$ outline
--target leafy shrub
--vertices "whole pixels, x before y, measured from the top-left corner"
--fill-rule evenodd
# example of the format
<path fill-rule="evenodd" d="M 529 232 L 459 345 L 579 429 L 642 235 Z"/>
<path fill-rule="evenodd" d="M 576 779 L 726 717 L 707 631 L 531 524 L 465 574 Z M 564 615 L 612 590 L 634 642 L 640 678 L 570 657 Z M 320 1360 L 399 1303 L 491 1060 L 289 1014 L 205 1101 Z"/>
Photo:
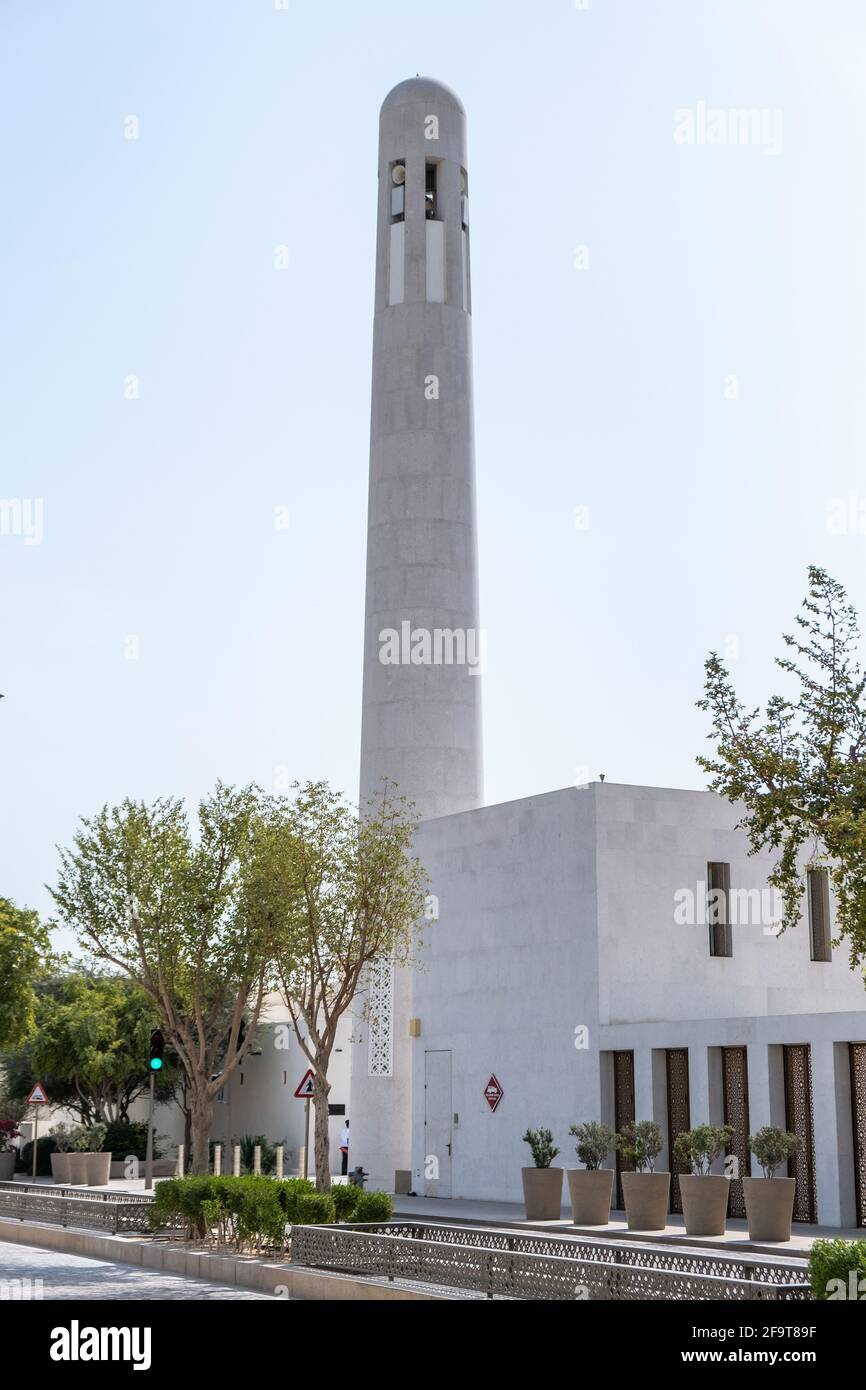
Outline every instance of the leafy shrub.
<path fill-rule="evenodd" d="M 50 1137 L 55 1141 L 55 1151 L 65 1153 L 73 1149 L 78 1130 L 64 1123 L 58 1123 L 50 1132 Z"/>
<path fill-rule="evenodd" d="M 336 1220 L 340 1222 L 348 1222 L 352 1220 L 361 1194 L 361 1189 L 354 1185 L 348 1184 L 333 1187 L 331 1193 L 335 1206 Z"/>
<path fill-rule="evenodd" d="M 802 1138 L 776 1127 L 765 1126 L 754 1135 L 749 1136 L 749 1147 L 756 1156 L 766 1178 L 772 1178 L 779 1167 L 797 1154 L 802 1146 Z"/>
<path fill-rule="evenodd" d="M 593 1121 L 570 1127 L 569 1134 L 578 1140 L 574 1150 L 580 1162 L 584 1164 L 587 1170 L 599 1170 L 610 1152 L 616 1145 L 616 1134 L 612 1128 Z"/>
<path fill-rule="evenodd" d="M 172 1225 L 180 1218 L 188 1238 L 194 1240 L 211 1240 L 220 1245 L 231 1244 L 238 1250 L 283 1249 L 286 1243 L 286 1227 L 291 1224 L 327 1224 L 336 1220 L 335 1202 L 331 1196 L 317 1193 L 312 1182 L 305 1179 L 291 1179 L 279 1182 L 264 1176 L 241 1177 L 204 1175 L 164 1180 L 157 1184 L 149 1221 L 153 1230 Z"/>
<path fill-rule="evenodd" d="M 51 1176 L 50 1154 L 58 1150 L 55 1141 L 51 1136 L 40 1136 L 37 1142 L 37 1163 L 36 1172 L 37 1176 Z M 26 1175 L 32 1174 L 33 1168 L 33 1150 L 32 1141 L 28 1141 L 20 1150 L 16 1167 L 18 1171 Z"/>
<path fill-rule="evenodd" d="M 332 1224 L 336 1219 L 335 1204 L 332 1194 L 314 1193 L 300 1195 L 297 1199 L 295 1224 L 302 1225 L 309 1225 Z"/>
<path fill-rule="evenodd" d="M 5 1119 L 0 1119 L 0 1153 L 11 1152 L 16 1152 L 13 1140 L 21 1137 L 21 1132 L 14 1121 Z"/>
<path fill-rule="evenodd" d="M 286 1179 L 278 1185 L 280 1201 L 287 1223 L 294 1224 L 299 1223 L 298 1210 L 298 1202 L 301 1196 L 316 1194 L 315 1184 L 311 1180 L 301 1178 Z"/>
<path fill-rule="evenodd" d="M 129 1157 L 134 1157 L 143 1162 L 146 1158 L 147 1136 L 147 1124 L 142 1121 L 121 1121 L 108 1124 L 103 1150 L 111 1152 L 114 1161 L 122 1161 Z M 153 1155 L 155 1159 L 162 1156 L 156 1134 L 154 1136 Z"/>
<path fill-rule="evenodd" d="M 234 1219 L 234 1233 L 238 1248 L 257 1248 L 263 1245 L 269 1248 L 284 1248 L 287 1222 L 276 1185 L 270 1178 L 263 1176 L 228 1179 L 232 1185 L 227 1194 L 229 1211 Z M 309 1201 L 311 1197 L 305 1196 L 300 1201 Z"/>
<path fill-rule="evenodd" d="M 358 1197 L 354 1212 L 350 1220 L 354 1223 L 372 1224 L 391 1220 L 393 1213 L 393 1199 L 388 1193 L 377 1191 L 366 1191 L 359 1189 L 355 1189 L 358 1193 Z"/>
<path fill-rule="evenodd" d="M 632 1164 L 635 1171 L 640 1172 L 647 1170 L 653 1173 L 655 1160 L 664 1145 L 661 1129 L 655 1121 L 641 1121 L 627 1124 L 617 1136 L 617 1148 L 625 1161 Z"/>
<path fill-rule="evenodd" d="M 238 1142 L 241 1152 L 241 1166 L 243 1173 L 254 1175 L 255 1148 L 260 1145 L 261 1151 L 261 1174 L 273 1174 L 276 1170 L 276 1151 L 277 1145 L 270 1143 L 264 1135 L 242 1135 Z"/>
<path fill-rule="evenodd" d="M 99 1122 L 91 1126 L 80 1126 L 72 1130 L 72 1148 L 79 1152 L 91 1153 L 104 1152 L 103 1148 L 107 1131 L 107 1125 Z"/>
<path fill-rule="evenodd" d="M 866 1241 L 861 1240 L 850 1242 L 840 1238 L 815 1240 L 809 1256 L 809 1271 L 812 1294 L 816 1300 L 839 1300 L 854 1297 L 858 1299 L 866 1298 Z"/>
<path fill-rule="evenodd" d="M 698 1126 L 691 1130 L 680 1133 L 674 1143 L 674 1156 L 681 1163 L 686 1164 L 693 1175 L 709 1175 L 714 1161 L 726 1150 L 733 1136 L 734 1131 L 732 1126 L 714 1126 L 707 1124 Z"/>
<path fill-rule="evenodd" d="M 553 1137 L 550 1130 L 542 1128 L 538 1130 L 528 1129 L 523 1138 L 530 1148 L 535 1168 L 549 1168 L 553 1159 L 561 1152 L 553 1144 Z"/>

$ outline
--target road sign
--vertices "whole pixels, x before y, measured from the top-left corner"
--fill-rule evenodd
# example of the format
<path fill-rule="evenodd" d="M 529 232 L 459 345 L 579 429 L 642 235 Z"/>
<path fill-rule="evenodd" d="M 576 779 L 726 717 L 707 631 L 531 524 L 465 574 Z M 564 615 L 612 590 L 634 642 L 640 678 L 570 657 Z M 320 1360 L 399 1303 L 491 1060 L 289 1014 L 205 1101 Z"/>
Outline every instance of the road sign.
<path fill-rule="evenodd" d="M 27 1099 L 27 1104 L 32 1105 L 47 1105 L 49 1101 L 41 1082 L 37 1082 L 33 1087 Z"/>
<path fill-rule="evenodd" d="M 294 1097 L 299 1099 L 308 1100 L 314 1098 L 315 1086 L 315 1076 L 313 1070 L 308 1071 L 295 1092 Z"/>
<path fill-rule="evenodd" d="M 504 1092 L 495 1075 L 492 1075 L 485 1088 L 484 1093 L 485 1098 L 492 1112 L 496 1111 L 504 1095 Z"/>

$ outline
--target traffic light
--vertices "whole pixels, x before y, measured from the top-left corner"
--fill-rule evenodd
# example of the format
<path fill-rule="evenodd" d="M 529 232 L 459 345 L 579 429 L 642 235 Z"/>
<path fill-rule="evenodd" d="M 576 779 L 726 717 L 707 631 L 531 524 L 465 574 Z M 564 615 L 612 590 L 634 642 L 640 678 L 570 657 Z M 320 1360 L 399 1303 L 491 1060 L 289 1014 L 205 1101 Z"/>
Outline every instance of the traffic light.
<path fill-rule="evenodd" d="M 165 1040 L 162 1031 L 158 1028 L 154 1028 L 151 1033 L 150 1046 L 150 1057 L 149 1066 L 151 1071 L 156 1072 L 162 1070 L 164 1063 L 164 1056 Z"/>

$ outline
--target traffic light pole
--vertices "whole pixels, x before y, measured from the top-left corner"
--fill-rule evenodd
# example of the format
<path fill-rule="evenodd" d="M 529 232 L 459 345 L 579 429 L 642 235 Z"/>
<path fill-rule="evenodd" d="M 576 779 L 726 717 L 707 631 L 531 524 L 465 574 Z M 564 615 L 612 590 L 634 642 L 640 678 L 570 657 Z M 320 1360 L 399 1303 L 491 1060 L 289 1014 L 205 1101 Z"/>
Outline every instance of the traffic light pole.
<path fill-rule="evenodd" d="M 145 1169 L 145 1190 L 151 1191 L 153 1187 L 153 1125 L 155 1090 L 155 1073 L 151 1070 L 150 1075 L 148 1124 Z"/>

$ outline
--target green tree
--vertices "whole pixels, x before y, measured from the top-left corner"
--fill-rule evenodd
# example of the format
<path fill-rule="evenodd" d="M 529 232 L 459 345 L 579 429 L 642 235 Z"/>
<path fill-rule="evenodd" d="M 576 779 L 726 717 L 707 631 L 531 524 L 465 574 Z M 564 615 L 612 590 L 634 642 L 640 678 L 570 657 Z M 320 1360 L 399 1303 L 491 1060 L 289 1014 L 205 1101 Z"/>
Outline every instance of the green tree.
<path fill-rule="evenodd" d="M 35 911 L 16 907 L 9 899 L 0 898 L 0 1048 L 20 1046 L 32 1031 L 35 1021 L 36 983 L 45 966 L 50 950 L 49 932 Z"/>
<path fill-rule="evenodd" d="M 149 1040 L 154 1018 L 154 1005 L 142 990 L 125 977 L 72 973 L 62 977 L 57 989 L 41 997 L 37 1010 L 37 1031 L 32 1047 L 32 1059 L 36 1075 L 53 1077 L 74 1087 L 79 1110 L 86 1123 L 103 1122 L 110 1124 L 128 1118 L 129 1107 L 149 1086 Z M 159 1100 L 170 1100 L 174 1082 L 168 1068 L 159 1074 Z"/>
<path fill-rule="evenodd" d="M 146 994 L 185 1075 L 191 1122 L 193 1172 L 206 1173 L 214 1100 L 251 1045 L 269 983 L 275 925 L 272 900 L 259 847 L 262 796 L 254 787 L 239 791 L 218 785 L 214 793 L 199 804 L 195 837 L 181 802 L 164 798 L 150 805 L 128 801 L 82 822 L 71 849 L 61 851 L 61 870 L 53 895 L 64 921 L 77 933 L 82 946 L 95 961 L 112 965 Z M 243 1017 L 249 1026 L 243 1045 L 237 1046 Z"/>
<path fill-rule="evenodd" d="M 340 1019 L 351 1008 L 370 1019 L 368 979 L 371 968 L 411 965 L 418 944 L 428 876 L 410 850 L 417 822 L 412 807 L 385 785 L 382 795 L 361 814 L 323 782 L 301 787 L 293 802 L 273 798 L 269 813 L 271 879 L 283 912 L 283 930 L 277 964 L 281 989 L 302 1051 L 314 1072 L 315 1162 L 318 1190 L 330 1190 L 328 1071 Z"/>
<path fill-rule="evenodd" d="M 836 894 L 839 937 L 849 942 L 853 965 L 863 966 L 866 953 L 866 683 L 857 655 L 860 637 L 857 615 L 842 586 L 818 567 L 809 568 L 809 592 L 796 619 L 796 633 L 782 637 L 789 654 L 776 659 L 777 666 L 791 678 L 794 696 L 772 695 L 764 710 L 747 708 L 738 697 L 722 660 L 713 652 L 706 664 L 705 694 L 698 707 L 711 716 L 714 756 L 697 759 L 711 777 L 710 788 L 745 809 L 740 825 L 748 835 L 753 854 L 769 848 L 776 856 L 769 882 L 780 891 L 784 907 L 783 930 L 801 921 L 803 896 L 802 862 L 827 869 Z"/>

